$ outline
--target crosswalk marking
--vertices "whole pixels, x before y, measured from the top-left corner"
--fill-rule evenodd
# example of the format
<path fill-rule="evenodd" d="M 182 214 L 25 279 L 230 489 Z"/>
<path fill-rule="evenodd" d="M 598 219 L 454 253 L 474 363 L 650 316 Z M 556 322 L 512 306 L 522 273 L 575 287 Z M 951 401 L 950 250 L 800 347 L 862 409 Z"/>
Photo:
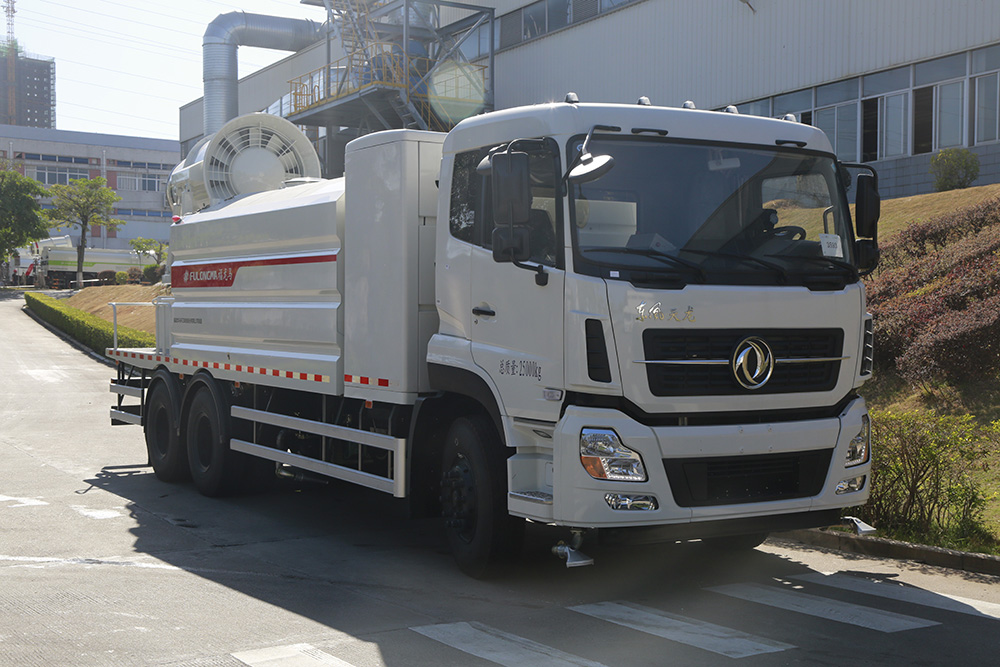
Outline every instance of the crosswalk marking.
<path fill-rule="evenodd" d="M 695 619 L 689 618 L 626 602 L 602 602 L 571 607 L 570 610 L 670 640 L 734 658 L 739 658 L 766 653 L 778 652 L 796 647 L 792 645 L 751 635 L 743 632 Z"/>
<path fill-rule="evenodd" d="M 456 623 L 413 627 L 413 631 L 451 647 L 506 667 L 522 667 L 527 664 L 536 667 L 605 667 L 600 664 L 518 636 L 506 633 L 492 627 L 473 622 L 460 622 Z"/>
<path fill-rule="evenodd" d="M 231 654 L 236 659 L 251 667 L 318 667 L 322 666 L 341 667 L 354 667 L 352 664 L 322 651 L 309 644 L 298 644 L 245 651 Z"/>
<path fill-rule="evenodd" d="M 1000 604 L 929 591 L 923 589 L 903 586 L 889 582 L 880 583 L 850 575 L 813 573 L 814 574 L 791 576 L 794 580 L 834 587 L 849 591 L 872 595 L 904 602 L 982 617 L 1000 619 Z"/>
<path fill-rule="evenodd" d="M 937 622 L 871 608 L 851 603 L 828 599 L 800 592 L 757 584 L 733 584 L 708 588 L 708 590 L 732 597 L 787 610 L 836 621 L 886 633 L 940 625 Z"/>

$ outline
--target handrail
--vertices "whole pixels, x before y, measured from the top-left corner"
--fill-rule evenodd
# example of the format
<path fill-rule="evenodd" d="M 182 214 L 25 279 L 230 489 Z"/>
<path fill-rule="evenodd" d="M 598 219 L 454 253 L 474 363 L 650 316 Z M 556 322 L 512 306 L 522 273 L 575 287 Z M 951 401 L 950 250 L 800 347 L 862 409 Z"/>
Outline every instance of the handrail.
<path fill-rule="evenodd" d="M 395 44 L 388 42 L 366 43 L 365 49 L 359 49 L 333 62 L 290 80 L 291 113 L 296 114 L 323 103 L 340 99 L 375 85 L 402 89 L 411 88 L 410 97 L 467 103 L 476 100 L 485 100 L 487 66 L 464 63 L 453 68 L 441 67 L 441 63 L 425 56 L 411 56 Z"/>
<path fill-rule="evenodd" d="M 152 306 L 157 305 L 153 302 L 107 302 L 112 307 L 113 315 L 113 348 L 117 349 L 118 345 L 117 330 L 117 306 Z"/>

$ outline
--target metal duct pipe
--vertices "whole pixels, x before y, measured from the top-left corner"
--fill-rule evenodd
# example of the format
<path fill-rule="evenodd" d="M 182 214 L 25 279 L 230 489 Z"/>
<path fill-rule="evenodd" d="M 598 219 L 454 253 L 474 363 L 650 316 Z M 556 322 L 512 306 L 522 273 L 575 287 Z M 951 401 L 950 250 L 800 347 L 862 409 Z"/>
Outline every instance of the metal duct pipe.
<path fill-rule="evenodd" d="M 294 19 L 236 12 L 230 12 L 216 17 L 208 26 L 203 36 L 203 80 L 204 92 L 203 105 L 204 135 L 209 135 L 219 130 L 225 123 L 238 115 L 238 83 L 237 46 L 249 46 L 287 51 L 298 51 L 321 39 L 324 35 L 321 24 L 305 19 Z"/>

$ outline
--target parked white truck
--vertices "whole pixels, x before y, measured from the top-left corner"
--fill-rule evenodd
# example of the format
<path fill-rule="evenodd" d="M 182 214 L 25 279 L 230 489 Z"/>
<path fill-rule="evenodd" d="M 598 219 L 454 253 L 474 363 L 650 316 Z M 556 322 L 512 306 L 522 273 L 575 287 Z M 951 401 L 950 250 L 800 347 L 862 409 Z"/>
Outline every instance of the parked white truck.
<path fill-rule="evenodd" d="M 77 280 L 78 250 L 69 243 L 61 243 L 41 245 L 34 259 L 42 282 L 50 287 L 68 287 Z M 155 265 L 155 259 L 150 255 L 140 255 L 132 251 L 123 249 L 105 249 L 87 248 L 84 255 L 83 274 L 84 280 L 94 280 L 104 271 L 125 272 L 132 268 L 142 269 L 150 265 Z M 69 236 L 56 238 L 69 240 Z"/>
<path fill-rule="evenodd" d="M 518 552 L 525 520 L 564 527 L 575 540 L 557 551 L 576 565 L 580 536 L 708 540 L 732 546 L 756 546 L 769 531 L 839 523 L 841 509 L 866 502 L 870 477 L 870 428 L 860 388 L 872 372 L 872 323 L 859 274 L 874 269 L 879 202 L 874 171 L 857 177 L 855 227 L 846 196 L 848 175 L 821 130 L 794 122 L 704 111 L 636 105 L 584 104 L 568 101 L 489 113 L 463 121 L 447 135 L 406 129 L 365 135 L 347 145 L 345 178 L 321 181 L 312 147 L 289 123 L 260 114 L 234 120 L 197 146 L 173 174 L 168 194 L 183 219 L 172 227 L 172 297 L 157 300 L 157 349 L 107 349 L 118 365 L 112 421 L 143 425 L 153 471 L 163 481 L 192 480 L 200 492 L 212 497 L 252 485 L 262 472 L 337 478 L 410 499 L 413 512 L 440 512 L 457 564 L 473 577 L 487 574 Z"/>

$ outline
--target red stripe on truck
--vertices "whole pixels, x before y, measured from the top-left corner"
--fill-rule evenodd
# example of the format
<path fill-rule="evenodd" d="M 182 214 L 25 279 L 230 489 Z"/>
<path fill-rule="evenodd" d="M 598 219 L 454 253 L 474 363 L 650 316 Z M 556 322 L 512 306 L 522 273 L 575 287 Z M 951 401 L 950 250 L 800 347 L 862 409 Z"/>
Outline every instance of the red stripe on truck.
<path fill-rule="evenodd" d="M 173 288 L 191 288 L 232 287 L 239 269 L 248 267 L 279 266 L 335 262 L 337 257 L 336 253 L 324 253 L 324 254 L 287 257 L 280 257 L 265 259 L 220 261 L 194 264 L 174 267 L 171 275 Z"/>

